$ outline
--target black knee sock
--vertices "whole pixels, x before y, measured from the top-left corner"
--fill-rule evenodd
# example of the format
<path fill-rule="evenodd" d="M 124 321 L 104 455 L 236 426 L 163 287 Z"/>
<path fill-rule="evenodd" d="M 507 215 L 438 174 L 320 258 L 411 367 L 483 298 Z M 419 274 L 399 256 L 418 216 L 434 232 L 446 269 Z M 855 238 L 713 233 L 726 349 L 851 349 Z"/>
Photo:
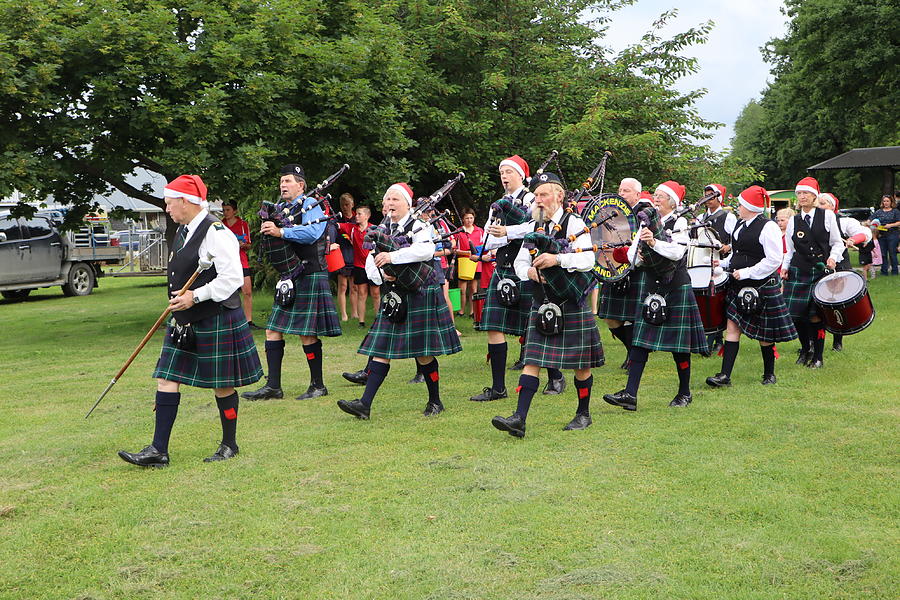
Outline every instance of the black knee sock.
<path fill-rule="evenodd" d="M 238 447 L 236 441 L 236 430 L 239 400 L 237 392 L 233 392 L 231 395 L 224 397 L 216 397 L 216 401 L 219 411 L 223 434 L 221 443 L 230 447 L 232 450 L 237 451 Z"/>
<path fill-rule="evenodd" d="M 843 334 L 833 334 L 833 346 L 838 345 L 842 345 Z"/>
<path fill-rule="evenodd" d="M 272 388 L 277 389 L 281 389 L 281 369 L 285 345 L 285 340 L 265 340 L 265 350 L 268 369 L 267 385 Z"/>
<path fill-rule="evenodd" d="M 574 377 L 574 383 L 577 393 L 578 405 L 577 410 L 577 414 L 589 414 L 590 399 L 593 380 L 593 376 L 589 376 L 586 380 L 580 380 Z"/>
<path fill-rule="evenodd" d="M 323 386 L 322 365 L 322 344 L 320 339 L 313 344 L 307 345 L 303 345 L 303 350 L 306 355 L 310 371 L 310 384 L 319 387 Z"/>
<path fill-rule="evenodd" d="M 531 402 L 538 389 L 539 381 L 537 377 L 522 374 L 519 379 L 518 394 L 519 394 L 517 408 L 515 412 L 525 421 L 530 408 Z"/>
<path fill-rule="evenodd" d="M 739 351 L 739 341 L 735 342 L 725 340 L 724 345 L 724 351 L 721 372 L 730 377 Z"/>
<path fill-rule="evenodd" d="M 808 353 L 810 349 L 809 329 L 807 320 L 804 318 L 799 319 L 795 319 L 794 322 L 795 327 L 798 333 L 798 339 L 801 345 L 801 353 Z"/>
<path fill-rule="evenodd" d="M 690 394 L 690 383 L 691 361 L 691 357 L 690 353 L 672 353 L 673 359 L 676 365 L 679 382 L 678 395 L 682 394 L 686 395 Z"/>
<path fill-rule="evenodd" d="M 363 395 L 359 400 L 368 408 L 370 408 L 378 389 L 385 379 L 390 369 L 390 364 L 372 360 L 370 365 L 368 377 Z"/>
<path fill-rule="evenodd" d="M 524 361 L 524 357 L 526 340 L 525 336 L 520 336 L 519 338 L 520 348 L 520 352 L 518 360 L 519 362 L 523 362 Z"/>
<path fill-rule="evenodd" d="M 821 322 L 810 323 L 812 340 L 813 356 L 814 360 L 823 360 L 823 356 L 826 334 L 825 330 Z"/>
<path fill-rule="evenodd" d="M 499 392 L 505 389 L 505 375 L 508 347 L 506 341 L 496 344 L 488 344 L 488 355 L 491 366 L 492 380 L 492 389 Z"/>
<path fill-rule="evenodd" d="M 416 361 L 420 372 L 423 374 L 428 391 L 429 396 L 428 401 L 431 404 L 441 405 L 439 389 L 439 366 L 438 361 L 435 357 L 431 362 L 423 365 Z"/>
<path fill-rule="evenodd" d="M 763 363 L 763 373 L 764 377 L 771 375 L 774 375 L 775 365 L 775 345 L 762 345 L 760 346 Z"/>
<path fill-rule="evenodd" d="M 621 341 L 628 351 L 631 349 L 633 333 L 633 325 L 623 325 L 616 328 L 610 328 L 610 331 L 613 336 Z"/>
<path fill-rule="evenodd" d="M 639 387 L 642 376 L 649 354 L 648 350 L 644 348 L 635 346 L 630 349 L 628 356 L 629 363 L 628 374 L 628 379 L 625 390 L 630 394 L 636 398 L 638 394 Z"/>
<path fill-rule="evenodd" d="M 548 377 L 552 380 L 557 380 L 562 378 L 563 376 L 562 372 L 558 369 L 554 368 L 547 368 Z"/>
<path fill-rule="evenodd" d="M 159 452 L 168 452 L 168 444 L 171 433 L 177 414 L 180 401 L 180 392 L 168 392 L 156 391 L 155 418 L 155 430 L 152 444 Z"/>
<path fill-rule="evenodd" d="M 366 365 L 364 369 L 364 370 L 367 375 L 370 371 L 371 365 L 374 359 L 370 356 L 367 361 Z"/>

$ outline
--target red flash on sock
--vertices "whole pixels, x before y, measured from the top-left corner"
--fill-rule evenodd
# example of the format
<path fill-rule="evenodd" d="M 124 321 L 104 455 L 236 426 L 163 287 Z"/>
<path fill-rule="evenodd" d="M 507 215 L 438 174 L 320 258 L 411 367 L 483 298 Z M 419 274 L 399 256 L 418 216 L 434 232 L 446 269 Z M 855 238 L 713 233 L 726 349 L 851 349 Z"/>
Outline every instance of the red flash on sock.
<path fill-rule="evenodd" d="M 437 382 L 439 379 L 439 375 L 438 371 L 435 371 L 429 374 L 430 377 L 433 382 Z"/>
<path fill-rule="evenodd" d="M 520 393 L 522 389 L 522 386 L 520 385 L 516 387 L 515 391 L 516 393 Z"/>
<path fill-rule="evenodd" d="M 691 364 L 687 361 L 683 361 L 679 363 L 678 362 L 678 367 L 680 370 L 684 370 L 689 368 Z"/>
<path fill-rule="evenodd" d="M 724 355 L 724 345 L 720 347 L 717 353 L 717 354 L 719 357 L 723 357 Z"/>
<path fill-rule="evenodd" d="M 578 388 L 578 395 L 579 399 L 583 399 L 587 397 L 589 394 L 589 389 L 585 387 L 586 388 Z"/>
<path fill-rule="evenodd" d="M 307 353 L 306 356 L 307 360 L 314 360 L 315 358 L 315 353 L 313 352 L 309 352 L 311 353 Z"/>
<path fill-rule="evenodd" d="M 817 330 L 817 338 L 823 341 L 826 337 L 826 333 L 824 328 L 822 328 Z"/>
<path fill-rule="evenodd" d="M 773 351 L 774 357 L 775 359 L 779 359 L 780 357 L 775 344 L 773 344 L 772 349 L 773 347 Z"/>
<path fill-rule="evenodd" d="M 224 409 L 223 413 L 227 420 L 235 420 L 237 417 L 237 413 L 235 409 L 234 408 L 230 408 L 225 410 Z"/>
<path fill-rule="evenodd" d="M 520 336 L 519 339 L 519 341 L 520 345 L 524 345 L 525 341 L 525 340 L 524 336 Z"/>

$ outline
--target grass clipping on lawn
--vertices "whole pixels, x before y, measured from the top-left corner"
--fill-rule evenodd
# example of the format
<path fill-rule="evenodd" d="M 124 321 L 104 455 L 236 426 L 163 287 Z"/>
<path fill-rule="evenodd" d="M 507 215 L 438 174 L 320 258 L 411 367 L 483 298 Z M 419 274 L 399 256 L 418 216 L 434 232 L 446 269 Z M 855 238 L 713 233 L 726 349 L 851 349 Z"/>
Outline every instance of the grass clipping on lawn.
<path fill-rule="evenodd" d="M 731 389 L 709 390 L 703 380 L 719 370 L 720 359 L 693 357 L 693 404 L 681 410 L 667 407 L 678 385 L 670 354 L 651 354 L 635 414 L 607 405 L 600 396 L 624 387 L 623 347 L 602 328 L 608 366 L 594 370 L 592 427 L 583 432 L 562 432 L 576 405 L 572 382 L 562 397 L 536 396 L 524 441 L 515 439 L 489 425 L 492 415 L 513 413 L 516 399 L 474 404 L 466 399 L 490 383 L 485 336 L 460 317 L 464 352 L 441 360 L 441 394 L 448 411 L 434 419 L 423 418 L 426 386 L 406 384 L 415 371 L 412 361 L 394 361 L 367 423 L 340 412 L 334 401 L 359 397 L 362 388 L 345 382 L 339 373 L 363 368 L 365 360 L 355 352 L 365 332 L 351 318 L 341 338 L 324 338 L 326 398 L 293 401 L 308 385 L 308 369 L 298 338 L 288 339 L 283 370 L 285 400 L 240 403 L 239 458 L 215 465 L 201 462 L 216 449 L 221 431 L 212 391 L 185 387 L 170 446 L 172 467 L 145 471 L 120 461 L 117 449 L 138 450 L 152 439 L 155 382 L 150 378 L 163 338 L 159 332 L 87 422 L 82 417 L 165 306 L 162 279 L 106 279 L 91 296 L 66 298 L 55 288 L 37 291 L 25 302 L 2 302 L 3 403 L 0 418 L 0 598 L 434 598 L 465 599 L 692 598 L 895 598 L 898 582 L 898 439 L 900 278 L 878 278 L 870 286 L 878 315 L 873 327 L 845 339 L 843 354 L 826 351 L 824 370 L 795 366 L 797 342 L 780 345 L 775 386 L 762 386 L 759 344 L 743 339 Z M 255 322 L 264 324 L 272 292 L 257 291 Z M 264 365 L 263 331 L 254 332 Z M 507 372 L 507 385 L 512 391 L 519 373 Z M 519 350 L 510 336 L 510 364 Z"/>

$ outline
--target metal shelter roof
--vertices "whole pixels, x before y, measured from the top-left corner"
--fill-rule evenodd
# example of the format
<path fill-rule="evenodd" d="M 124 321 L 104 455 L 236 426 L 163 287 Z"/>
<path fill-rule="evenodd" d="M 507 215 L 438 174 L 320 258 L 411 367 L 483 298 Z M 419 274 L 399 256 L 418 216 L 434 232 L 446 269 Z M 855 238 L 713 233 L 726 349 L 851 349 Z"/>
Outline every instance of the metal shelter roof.
<path fill-rule="evenodd" d="M 900 146 L 886 147 L 860 148 L 851 150 L 807 168 L 807 171 L 849 169 L 886 167 L 896 171 L 900 167 Z"/>

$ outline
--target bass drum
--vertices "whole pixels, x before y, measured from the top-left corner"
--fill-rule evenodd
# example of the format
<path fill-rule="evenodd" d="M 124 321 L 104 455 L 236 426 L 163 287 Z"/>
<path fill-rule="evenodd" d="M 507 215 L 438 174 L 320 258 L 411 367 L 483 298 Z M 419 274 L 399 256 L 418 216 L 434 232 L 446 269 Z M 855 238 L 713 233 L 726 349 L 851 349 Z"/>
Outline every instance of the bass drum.
<path fill-rule="evenodd" d="M 636 218 L 627 202 L 618 194 L 604 194 L 590 200 L 585 206 L 580 216 L 591 230 L 592 243 L 597 246 L 594 271 L 598 279 L 604 282 L 614 282 L 624 279 L 633 267 L 630 263 L 616 261 L 613 250 L 630 246 L 636 231 Z"/>
<path fill-rule="evenodd" d="M 702 287 L 694 286 L 694 293 L 704 330 L 708 334 L 716 333 L 726 330 L 726 303 L 729 274 L 721 273 L 714 278 L 712 287 L 708 284 Z"/>
<path fill-rule="evenodd" d="M 839 271 L 824 277 L 817 282 L 813 290 L 813 298 L 823 314 L 825 329 L 834 334 L 848 335 L 860 332 L 871 324 L 875 316 L 875 309 L 868 292 L 865 278 L 853 271 Z"/>

